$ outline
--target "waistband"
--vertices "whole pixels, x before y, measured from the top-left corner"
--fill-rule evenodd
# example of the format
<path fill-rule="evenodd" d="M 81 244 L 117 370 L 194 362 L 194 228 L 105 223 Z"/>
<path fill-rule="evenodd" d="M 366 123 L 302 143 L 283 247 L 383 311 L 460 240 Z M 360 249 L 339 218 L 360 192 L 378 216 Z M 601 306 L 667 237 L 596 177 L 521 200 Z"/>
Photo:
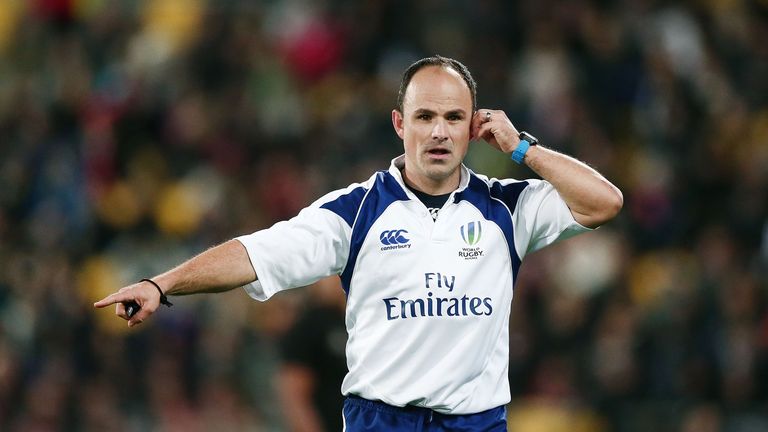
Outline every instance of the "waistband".
<path fill-rule="evenodd" d="M 398 414 L 407 414 L 419 417 L 426 416 L 443 415 L 431 409 L 427 408 L 408 405 L 401 407 L 390 405 L 383 402 L 370 400 L 351 394 L 346 396 L 346 399 L 349 403 L 366 408 L 373 409 L 383 412 Z"/>

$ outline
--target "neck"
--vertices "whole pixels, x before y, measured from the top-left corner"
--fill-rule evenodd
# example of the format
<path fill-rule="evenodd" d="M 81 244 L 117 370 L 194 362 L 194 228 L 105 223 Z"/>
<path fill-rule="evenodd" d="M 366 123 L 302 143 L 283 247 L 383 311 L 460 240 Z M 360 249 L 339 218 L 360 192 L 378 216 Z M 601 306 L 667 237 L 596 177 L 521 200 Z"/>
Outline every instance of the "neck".
<path fill-rule="evenodd" d="M 405 169 L 401 170 L 404 182 L 410 187 L 430 195 L 441 195 L 453 192 L 455 190 L 459 188 L 461 176 L 460 169 L 457 169 L 455 173 L 445 179 L 437 180 L 412 175 Z"/>

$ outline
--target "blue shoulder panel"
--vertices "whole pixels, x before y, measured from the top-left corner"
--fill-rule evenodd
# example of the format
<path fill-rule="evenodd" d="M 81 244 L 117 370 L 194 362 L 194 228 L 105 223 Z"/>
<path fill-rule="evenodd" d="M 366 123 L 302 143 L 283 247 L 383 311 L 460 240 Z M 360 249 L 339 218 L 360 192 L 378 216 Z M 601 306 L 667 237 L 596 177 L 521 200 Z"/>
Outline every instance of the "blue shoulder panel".
<path fill-rule="evenodd" d="M 350 243 L 350 251 L 345 268 L 341 275 L 341 280 L 344 291 L 349 294 L 351 281 L 356 261 L 364 241 L 375 222 L 394 201 L 410 200 L 405 192 L 396 180 L 386 170 L 377 173 L 375 182 L 370 191 L 363 201 L 357 218 L 352 226 L 352 231 Z"/>
<path fill-rule="evenodd" d="M 456 194 L 454 199 L 457 203 L 462 200 L 467 201 L 479 210 L 487 220 L 493 221 L 500 227 L 506 239 L 512 264 L 513 277 L 516 282 L 521 260 L 515 249 L 514 236 L 514 230 L 511 215 L 515 210 L 520 193 L 528 186 L 528 182 L 522 181 L 504 185 L 498 182 L 493 183 L 490 187 L 478 177 L 471 175 L 469 183 L 466 189 Z"/>
<path fill-rule="evenodd" d="M 335 199 L 324 204 L 320 207 L 331 211 L 341 217 L 351 227 L 353 226 L 354 220 L 364 196 L 367 190 L 363 186 L 359 186 L 348 193 L 340 196 Z"/>

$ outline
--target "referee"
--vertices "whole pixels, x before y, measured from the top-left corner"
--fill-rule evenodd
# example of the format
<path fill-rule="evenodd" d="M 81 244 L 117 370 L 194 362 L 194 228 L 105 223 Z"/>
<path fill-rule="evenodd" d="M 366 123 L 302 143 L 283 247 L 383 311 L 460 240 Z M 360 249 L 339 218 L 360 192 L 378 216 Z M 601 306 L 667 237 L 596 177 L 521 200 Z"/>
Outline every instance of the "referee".
<path fill-rule="evenodd" d="M 262 302 L 281 290 L 307 285 L 329 275 L 339 275 L 347 298 L 345 321 L 348 337 L 346 352 L 348 371 L 342 383 L 344 428 L 349 431 L 506 431 L 505 405 L 511 400 L 508 379 L 508 324 L 514 285 L 523 256 L 556 242 L 590 230 L 612 219 L 622 209 L 622 193 L 594 169 L 572 158 L 540 145 L 533 132 L 519 132 L 503 111 L 476 107 L 476 84 L 467 68 L 456 60 L 435 55 L 415 62 L 404 72 L 396 106 L 391 115 L 394 129 L 404 145 L 404 154 L 393 159 L 388 169 L 374 173 L 368 180 L 326 194 L 293 218 L 263 230 L 236 238 L 208 250 L 169 271 L 123 288 L 93 305 L 100 307 L 116 304 L 116 314 L 133 326 L 147 319 L 171 295 L 226 291 L 243 285 L 250 296 Z M 471 140 L 485 141 L 516 162 L 526 164 L 543 179 L 493 179 L 473 172 L 462 163 Z"/>

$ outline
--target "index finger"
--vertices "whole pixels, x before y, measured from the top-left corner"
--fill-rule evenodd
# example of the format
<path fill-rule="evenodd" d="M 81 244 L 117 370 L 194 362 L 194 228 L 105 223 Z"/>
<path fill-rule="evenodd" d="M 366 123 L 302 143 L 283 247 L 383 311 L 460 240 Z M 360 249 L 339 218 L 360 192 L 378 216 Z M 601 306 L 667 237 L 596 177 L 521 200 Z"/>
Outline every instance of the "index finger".
<path fill-rule="evenodd" d="M 126 293 L 116 292 L 94 303 L 93 306 L 97 308 L 102 308 L 113 304 L 127 302 L 125 301 L 135 300 L 134 296 Z"/>

